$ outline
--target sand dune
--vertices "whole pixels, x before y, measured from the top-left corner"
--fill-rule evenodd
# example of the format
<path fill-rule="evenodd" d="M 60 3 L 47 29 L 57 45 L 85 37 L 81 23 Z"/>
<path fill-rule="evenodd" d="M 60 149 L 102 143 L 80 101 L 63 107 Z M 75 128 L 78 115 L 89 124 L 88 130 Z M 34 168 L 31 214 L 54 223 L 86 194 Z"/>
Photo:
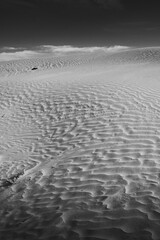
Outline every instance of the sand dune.
<path fill-rule="evenodd" d="M 104 53 L 77 54 L 59 58 L 47 57 L 43 59 L 19 60 L 0 63 L 0 194 L 0 240 L 42 239 L 47 240 L 53 239 L 58 240 L 101 240 L 160 240 L 160 234 L 160 108 L 160 67 L 160 48 L 144 48 L 142 49 L 132 49 L 108 54 Z M 38 68 L 33 71 L 34 67 Z"/>

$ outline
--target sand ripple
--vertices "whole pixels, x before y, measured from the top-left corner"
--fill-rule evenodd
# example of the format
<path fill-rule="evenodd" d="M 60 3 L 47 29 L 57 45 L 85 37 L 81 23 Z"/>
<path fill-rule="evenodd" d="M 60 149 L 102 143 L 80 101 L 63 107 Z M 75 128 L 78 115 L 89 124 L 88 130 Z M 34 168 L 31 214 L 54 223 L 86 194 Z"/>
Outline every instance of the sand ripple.
<path fill-rule="evenodd" d="M 55 71 L 51 60 L 44 61 L 48 68 L 32 72 L 25 70 L 35 66 L 35 62 L 30 61 L 29 65 L 22 61 L 16 67 L 15 62 L 1 63 L 2 75 L 0 82 L 1 91 L 0 102 L 0 219 L 0 239 L 15 240 L 28 239 L 83 240 L 123 240 L 160 240 L 160 112 L 159 108 L 160 102 L 160 83 L 159 79 L 160 73 L 158 62 L 160 54 L 158 49 L 152 49 L 132 50 L 115 54 L 107 58 L 102 55 L 75 58 L 83 61 L 70 59 L 70 66 L 66 59 L 67 68 L 63 66 Z M 4 73 L 7 68 L 11 69 L 9 74 Z M 19 69 L 22 65 L 22 71 L 19 75 Z"/>

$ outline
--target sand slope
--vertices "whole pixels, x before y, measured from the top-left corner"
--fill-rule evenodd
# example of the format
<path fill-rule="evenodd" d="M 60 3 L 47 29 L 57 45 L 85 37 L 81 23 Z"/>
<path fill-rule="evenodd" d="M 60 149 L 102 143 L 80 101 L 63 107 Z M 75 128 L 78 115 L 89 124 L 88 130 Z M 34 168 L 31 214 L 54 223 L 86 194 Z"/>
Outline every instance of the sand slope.
<path fill-rule="evenodd" d="M 57 59 L 52 58 L 7 62 L 0 64 L 0 182 L 0 240 L 7 240 L 36 239 L 53 240 L 97 240 L 101 239 L 110 240 L 160 240 L 160 234 L 160 97 L 160 48 L 129 50 L 108 55 L 102 54 L 86 54 Z M 32 71 L 31 67 L 38 67 L 37 71 Z"/>

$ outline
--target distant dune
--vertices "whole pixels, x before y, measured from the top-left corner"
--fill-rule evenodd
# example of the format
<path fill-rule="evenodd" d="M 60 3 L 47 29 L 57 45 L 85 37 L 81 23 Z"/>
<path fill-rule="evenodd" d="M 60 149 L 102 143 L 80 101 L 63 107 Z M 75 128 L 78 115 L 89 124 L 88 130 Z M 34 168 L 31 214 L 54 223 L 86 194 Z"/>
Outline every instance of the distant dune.
<path fill-rule="evenodd" d="M 151 48 L 128 48 L 116 51 L 105 51 L 87 52 L 80 52 L 79 53 L 73 52 L 68 52 L 62 56 L 58 56 L 51 54 L 41 55 L 40 54 L 38 58 L 36 53 L 34 57 L 27 59 L 27 58 L 23 59 L 6 61 L 0 61 L 0 76 L 8 76 L 8 75 L 24 73 L 29 72 L 35 67 L 42 71 L 47 70 L 55 70 L 61 68 L 61 70 L 67 67 L 69 68 L 73 67 L 74 68 L 79 65 L 84 66 L 88 68 L 90 65 L 94 66 L 98 64 L 107 67 L 107 65 L 124 64 L 129 63 L 127 64 L 148 63 L 160 63 L 160 47 L 153 47 Z"/>
<path fill-rule="evenodd" d="M 160 234 L 160 48 L 154 46 L 153 48 L 127 49 L 120 51 L 107 53 L 103 52 L 68 54 L 64 57 L 48 57 L 20 60 L 0 62 L 0 202 L 0 240 L 7 240 L 103 240 L 160 240 Z"/>

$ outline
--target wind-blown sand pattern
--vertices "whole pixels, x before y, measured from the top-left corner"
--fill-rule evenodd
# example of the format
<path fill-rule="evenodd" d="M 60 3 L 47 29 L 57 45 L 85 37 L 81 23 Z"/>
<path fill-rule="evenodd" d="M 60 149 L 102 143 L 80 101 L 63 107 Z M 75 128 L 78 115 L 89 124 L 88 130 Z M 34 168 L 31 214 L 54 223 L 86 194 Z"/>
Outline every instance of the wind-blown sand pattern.
<path fill-rule="evenodd" d="M 39 239 L 50 240 L 101 240 L 160 240 L 160 234 L 160 81 L 160 48 L 144 48 L 142 49 L 133 49 L 111 54 L 99 53 L 73 55 L 68 57 L 10 61 L 0 63 L 0 187 L 0 240 L 35 240 Z M 30 70 L 37 67 L 35 71 Z"/>

